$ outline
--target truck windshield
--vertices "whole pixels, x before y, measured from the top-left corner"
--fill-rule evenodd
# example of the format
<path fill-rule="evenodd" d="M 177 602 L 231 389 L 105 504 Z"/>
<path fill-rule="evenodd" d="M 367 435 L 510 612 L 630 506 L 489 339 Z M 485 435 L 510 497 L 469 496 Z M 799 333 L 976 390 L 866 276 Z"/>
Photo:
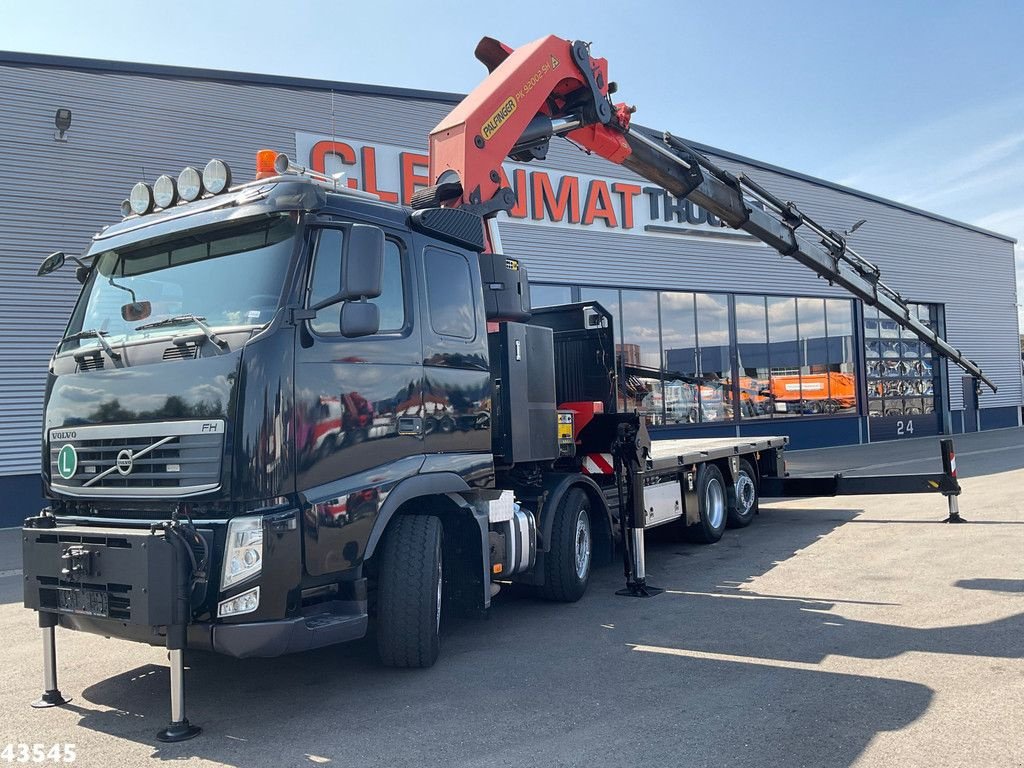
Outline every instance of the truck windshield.
<path fill-rule="evenodd" d="M 199 318 L 207 327 L 258 327 L 270 321 L 277 309 L 294 243 L 296 224 L 294 214 L 283 213 L 211 229 L 177 234 L 166 240 L 102 252 L 95 257 L 97 261 L 76 308 L 62 347 L 96 346 L 97 338 L 84 335 L 72 338 L 86 328 L 102 332 L 109 344 L 168 334 L 188 325 L 187 316 Z M 121 311 L 122 306 L 134 301 L 151 303 L 151 313 L 142 319 L 124 320 Z M 176 323 L 160 323 L 175 317 Z"/>

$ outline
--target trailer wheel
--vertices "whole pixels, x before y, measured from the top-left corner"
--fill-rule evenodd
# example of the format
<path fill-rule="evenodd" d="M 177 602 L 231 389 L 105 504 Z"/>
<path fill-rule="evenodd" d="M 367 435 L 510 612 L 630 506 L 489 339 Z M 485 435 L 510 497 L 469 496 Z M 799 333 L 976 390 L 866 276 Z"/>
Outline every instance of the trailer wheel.
<path fill-rule="evenodd" d="M 555 511 L 549 549 L 544 558 L 544 583 L 540 589 L 541 596 L 549 600 L 561 602 L 575 602 L 583 596 L 589 581 L 593 552 L 593 540 L 590 518 L 590 502 L 586 493 L 578 487 L 569 490 L 562 499 Z"/>
<path fill-rule="evenodd" d="M 729 493 L 730 501 L 727 519 L 728 527 L 737 528 L 744 527 L 750 524 L 754 518 L 758 496 L 758 491 L 756 479 L 757 475 L 751 463 L 745 459 L 740 459 L 738 473 L 734 489 Z"/>
<path fill-rule="evenodd" d="M 727 501 L 726 486 L 721 471 L 713 464 L 702 464 L 697 473 L 697 492 L 700 521 L 686 529 L 688 534 L 696 541 L 709 544 L 719 541 L 725 529 L 727 517 Z"/>
<path fill-rule="evenodd" d="M 394 519 L 385 537 L 379 565 L 377 639 L 379 657 L 385 666 L 426 668 L 432 666 L 438 657 L 442 598 L 442 525 L 438 517 L 421 515 L 404 515 Z"/>

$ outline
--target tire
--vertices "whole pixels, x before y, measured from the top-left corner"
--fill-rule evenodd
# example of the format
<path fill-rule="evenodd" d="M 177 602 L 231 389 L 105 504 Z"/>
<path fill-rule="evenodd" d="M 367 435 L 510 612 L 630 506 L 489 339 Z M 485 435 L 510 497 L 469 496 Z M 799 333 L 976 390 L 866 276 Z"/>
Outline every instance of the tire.
<path fill-rule="evenodd" d="M 727 519 L 727 526 L 731 528 L 739 528 L 748 526 L 753 520 L 756 512 L 758 499 L 757 475 L 752 464 L 747 459 L 740 459 L 737 480 L 734 488 L 729 491 L 729 505 Z"/>
<path fill-rule="evenodd" d="M 697 542 L 709 544 L 719 541 L 725 529 L 727 517 L 727 498 L 726 487 L 721 471 L 713 464 L 703 464 L 698 471 L 696 484 L 700 521 L 686 529 L 690 537 Z"/>
<path fill-rule="evenodd" d="M 548 600 L 562 602 L 575 602 L 583 596 L 588 585 L 593 559 L 593 537 L 590 518 L 590 503 L 587 495 L 581 488 L 572 488 L 564 496 L 555 510 L 549 549 L 544 558 L 544 583 L 540 590 L 541 596 Z"/>
<path fill-rule="evenodd" d="M 378 570 L 377 627 L 378 656 L 384 665 L 393 667 L 424 668 L 432 666 L 438 657 L 443 579 L 442 556 L 442 524 L 435 516 L 405 515 L 393 519 L 385 537 Z"/>

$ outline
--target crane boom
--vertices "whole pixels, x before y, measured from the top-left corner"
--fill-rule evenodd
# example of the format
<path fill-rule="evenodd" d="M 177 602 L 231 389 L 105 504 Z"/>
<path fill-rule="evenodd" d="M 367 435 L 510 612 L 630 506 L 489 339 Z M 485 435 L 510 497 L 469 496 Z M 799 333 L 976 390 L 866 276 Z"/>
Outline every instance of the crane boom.
<path fill-rule="evenodd" d="M 591 57 L 588 43 L 547 36 L 515 50 L 491 38 L 483 38 L 475 52 L 491 73 L 431 133 L 429 146 L 431 187 L 415 195 L 412 207 L 458 206 L 480 214 L 486 222 L 516 202 L 500 165 L 507 158 L 523 162 L 546 157 L 550 137 L 560 135 L 660 186 L 678 198 L 685 198 L 720 218 L 728 226 L 742 230 L 872 306 L 995 391 L 996 386 L 977 365 L 912 314 L 906 300 L 881 280 L 878 267 L 852 250 L 842 233 L 818 224 L 791 202 L 783 201 L 745 174 L 731 174 L 668 132 L 653 136 L 629 122 L 634 108 L 610 102 L 616 86 L 608 80 L 607 60 Z M 492 227 L 484 226 L 487 250 L 499 251 Z"/>

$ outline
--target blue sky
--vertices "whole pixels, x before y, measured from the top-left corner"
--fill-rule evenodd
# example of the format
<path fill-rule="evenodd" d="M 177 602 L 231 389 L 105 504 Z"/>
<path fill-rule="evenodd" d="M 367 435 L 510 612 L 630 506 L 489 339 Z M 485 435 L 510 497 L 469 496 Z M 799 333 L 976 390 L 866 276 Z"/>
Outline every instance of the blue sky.
<path fill-rule="evenodd" d="M 424 2 L 219 2 L 9 2 L 0 5 L 0 49 L 259 72 L 460 92 L 469 91 L 484 72 L 471 53 L 478 38 L 488 34 L 515 46 L 549 33 L 594 42 L 594 54 L 607 57 L 622 99 L 638 105 L 638 121 L 741 154 L 848 185 L 1016 237 L 1024 242 L 1024 66 L 1019 48 L 1024 37 L 1024 1 L 807 2 L 803 0 L 651 3 L 607 2 L 486 3 Z M 1018 294 L 1024 300 L 1024 247 L 1017 245 Z"/>

